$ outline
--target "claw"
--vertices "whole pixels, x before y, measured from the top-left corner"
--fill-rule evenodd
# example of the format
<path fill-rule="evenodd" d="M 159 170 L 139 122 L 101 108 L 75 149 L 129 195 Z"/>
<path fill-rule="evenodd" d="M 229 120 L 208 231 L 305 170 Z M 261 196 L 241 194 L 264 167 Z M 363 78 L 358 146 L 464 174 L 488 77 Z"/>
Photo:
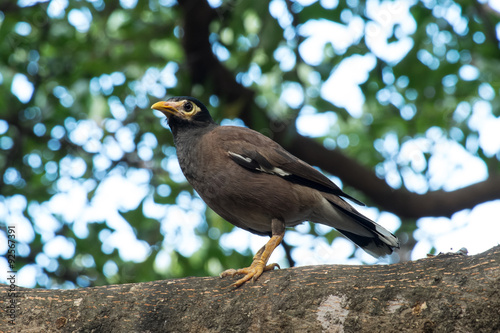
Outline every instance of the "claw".
<path fill-rule="evenodd" d="M 237 270 L 235 269 L 230 269 L 226 270 L 220 273 L 219 276 L 221 278 L 228 276 L 234 277 L 237 273 Z"/>
<path fill-rule="evenodd" d="M 273 263 L 266 266 L 261 260 L 255 260 L 251 266 L 237 270 L 233 269 L 229 269 L 219 274 L 221 278 L 229 276 L 233 277 L 236 275 L 246 275 L 231 285 L 231 287 L 238 287 L 242 285 L 250 279 L 254 282 L 259 278 L 264 271 L 274 270 L 276 267 L 280 270 L 280 266 L 277 263 Z"/>

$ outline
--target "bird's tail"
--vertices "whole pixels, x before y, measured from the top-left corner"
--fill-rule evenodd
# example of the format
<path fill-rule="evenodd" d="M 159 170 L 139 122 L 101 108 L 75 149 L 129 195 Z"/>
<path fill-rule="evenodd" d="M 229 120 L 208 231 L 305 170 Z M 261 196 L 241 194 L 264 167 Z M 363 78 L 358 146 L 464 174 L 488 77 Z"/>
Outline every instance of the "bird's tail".
<path fill-rule="evenodd" d="M 394 248 L 399 248 L 400 244 L 398 238 L 386 229 L 363 215 L 342 199 L 337 196 L 325 194 L 324 196 L 330 205 L 330 213 L 327 221 L 317 221 L 333 227 L 368 253 L 375 257 L 379 257 L 391 254 Z"/>

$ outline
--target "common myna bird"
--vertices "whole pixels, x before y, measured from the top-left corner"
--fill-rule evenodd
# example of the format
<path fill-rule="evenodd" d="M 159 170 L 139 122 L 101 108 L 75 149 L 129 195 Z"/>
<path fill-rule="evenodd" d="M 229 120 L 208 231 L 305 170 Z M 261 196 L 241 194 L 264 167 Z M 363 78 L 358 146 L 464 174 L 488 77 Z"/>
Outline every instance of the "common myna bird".
<path fill-rule="evenodd" d="M 333 227 L 371 255 L 376 257 L 391 254 L 394 248 L 399 248 L 399 242 L 397 237 L 356 210 L 341 197 L 347 198 L 361 205 L 361 203 L 344 192 L 319 171 L 291 154 L 277 143 L 256 131 L 244 127 L 222 126 L 215 123 L 206 107 L 198 100 L 192 97 L 175 97 L 156 103 L 151 107 L 165 114 L 172 132 L 180 166 L 188 181 L 210 208 L 232 224 L 253 233 L 260 235 L 270 235 L 270 239 L 255 255 L 252 263 L 249 267 L 236 270 L 232 269 L 222 272 L 221 276 L 245 275 L 232 285 L 238 287 L 250 279 L 256 280 L 263 272 L 280 266 L 276 264 L 267 264 L 269 257 L 283 239 L 286 227 L 293 227 L 305 221 L 315 222 Z"/>

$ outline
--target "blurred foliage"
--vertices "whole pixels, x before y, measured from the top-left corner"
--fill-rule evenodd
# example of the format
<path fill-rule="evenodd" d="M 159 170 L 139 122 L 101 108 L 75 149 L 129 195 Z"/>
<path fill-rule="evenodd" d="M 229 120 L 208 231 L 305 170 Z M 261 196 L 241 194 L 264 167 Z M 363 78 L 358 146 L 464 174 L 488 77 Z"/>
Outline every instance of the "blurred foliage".
<path fill-rule="evenodd" d="M 172 137 L 164 120 L 149 110 L 151 104 L 167 95 L 195 95 L 209 103 L 218 121 L 238 116 L 238 110 L 222 108 L 208 86 L 191 85 L 181 41 L 183 13 L 174 1 L 31 1 L 3 2 L 0 9 L 0 225 L 19 225 L 17 269 L 30 266 L 36 270 L 36 285 L 43 287 L 68 287 L 144 281 L 175 277 L 216 275 L 221 269 L 246 266 L 252 255 L 250 249 L 244 253 L 219 247 L 220 236 L 232 231 L 234 227 L 209 210 L 205 222 L 190 225 L 199 244 L 190 256 L 180 249 L 182 230 L 168 227 L 178 217 L 178 226 L 187 223 L 185 217 L 205 220 L 204 206 L 176 169 Z M 303 5 L 293 1 L 257 1 L 225 1 L 216 9 L 218 15 L 212 23 L 210 41 L 217 56 L 243 85 L 255 91 L 257 104 L 268 110 L 266 116 L 256 115 L 262 132 L 273 126 L 262 121 L 276 118 L 293 123 L 303 107 L 307 106 L 318 112 L 333 111 L 338 119 L 325 137 L 319 137 L 328 147 L 341 149 L 368 167 L 376 169 L 379 177 L 387 177 L 383 163 L 394 162 L 398 173 L 404 169 L 426 178 L 427 166 L 416 171 L 410 162 L 396 161 L 395 153 L 373 148 L 391 134 L 399 144 L 425 136 L 433 129 L 464 146 L 471 153 L 482 158 L 490 168 L 498 169 L 498 157 L 484 152 L 478 142 L 478 131 L 469 122 L 475 102 L 488 102 L 495 117 L 499 115 L 500 63 L 498 14 L 484 2 L 441 0 L 411 2 L 411 15 L 415 23 L 415 30 L 405 35 L 400 21 L 384 39 L 390 44 L 409 37 L 414 45 L 398 62 L 377 57 L 375 66 L 361 88 L 364 95 L 363 114 L 357 119 L 346 110 L 321 98 L 321 87 L 340 63 L 353 56 L 370 54 L 373 50 L 367 41 L 368 23 L 384 21 L 384 15 L 398 15 L 398 2 L 388 3 L 375 16 L 369 7 L 378 1 L 341 1 L 337 5 L 324 1 Z M 362 22 L 360 36 L 342 50 L 326 40 L 318 64 L 305 61 L 300 50 L 309 37 L 300 28 L 310 20 L 332 21 L 346 26 L 355 19 Z M 297 82 L 303 96 L 297 105 L 286 104 L 287 87 Z M 137 259 L 124 258 L 119 249 L 141 245 L 145 254 Z M 128 244 L 115 244 L 110 239 L 118 239 L 124 229 L 136 235 Z M 477 76 L 469 80 L 459 73 L 465 68 L 477 71 Z M 311 228 L 311 232 L 331 241 L 338 234 L 334 231 L 324 235 Z M 414 221 L 403 228 L 409 236 L 416 227 Z M 119 192 L 117 199 L 105 188 L 114 188 Z M 392 186 L 406 186 L 404 181 L 396 182 Z M 176 207 L 182 213 L 169 215 Z M 430 149 L 425 155 L 426 162 L 432 154 Z M 0 240 L 6 239 L 3 227 Z"/>

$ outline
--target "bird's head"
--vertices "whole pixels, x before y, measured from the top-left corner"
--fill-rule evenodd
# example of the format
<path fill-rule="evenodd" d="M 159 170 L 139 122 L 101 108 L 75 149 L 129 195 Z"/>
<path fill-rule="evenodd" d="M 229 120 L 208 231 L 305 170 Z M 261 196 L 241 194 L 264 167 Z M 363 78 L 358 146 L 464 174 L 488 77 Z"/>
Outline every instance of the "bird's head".
<path fill-rule="evenodd" d="M 183 97 L 173 97 L 165 101 L 154 103 L 151 108 L 159 111 L 165 114 L 168 120 L 170 125 L 177 124 L 192 124 L 190 125 L 198 124 L 200 125 L 213 123 L 213 120 L 207 108 L 198 100 L 192 97 L 181 96 Z"/>

